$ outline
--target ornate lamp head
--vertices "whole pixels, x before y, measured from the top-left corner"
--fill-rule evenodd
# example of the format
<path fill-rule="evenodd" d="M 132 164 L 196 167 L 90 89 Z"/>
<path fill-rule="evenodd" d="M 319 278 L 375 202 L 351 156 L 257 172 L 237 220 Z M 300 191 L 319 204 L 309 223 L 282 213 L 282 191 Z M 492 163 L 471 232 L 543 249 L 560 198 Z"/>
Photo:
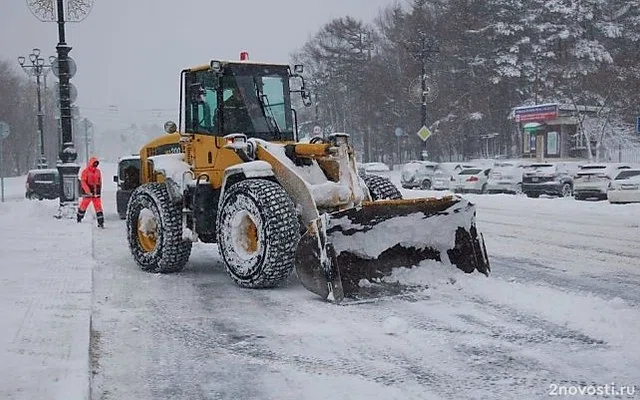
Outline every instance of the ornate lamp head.
<path fill-rule="evenodd" d="M 58 17 L 57 12 L 57 1 L 64 1 L 64 18 L 65 22 L 80 22 L 89 14 L 94 4 L 94 0 L 26 0 L 27 4 L 33 15 L 40 20 L 46 22 L 56 22 Z"/>

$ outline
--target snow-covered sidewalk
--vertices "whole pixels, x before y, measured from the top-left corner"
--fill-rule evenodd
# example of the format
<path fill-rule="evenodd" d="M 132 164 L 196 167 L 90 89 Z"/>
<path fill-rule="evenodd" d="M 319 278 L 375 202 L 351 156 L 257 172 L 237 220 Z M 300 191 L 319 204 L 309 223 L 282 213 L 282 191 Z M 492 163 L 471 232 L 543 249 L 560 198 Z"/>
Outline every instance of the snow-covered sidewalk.
<path fill-rule="evenodd" d="M 68 219 L 58 220 L 53 217 L 57 208 L 57 201 L 30 201 L 13 199 L 0 204 L 0 313 L 2 319 L 0 333 L 0 399 L 29 399 L 66 400 L 87 399 L 89 391 L 89 341 L 93 258 L 92 253 L 92 231 L 94 224 L 91 218 L 87 218 L 82 225 Z"/>

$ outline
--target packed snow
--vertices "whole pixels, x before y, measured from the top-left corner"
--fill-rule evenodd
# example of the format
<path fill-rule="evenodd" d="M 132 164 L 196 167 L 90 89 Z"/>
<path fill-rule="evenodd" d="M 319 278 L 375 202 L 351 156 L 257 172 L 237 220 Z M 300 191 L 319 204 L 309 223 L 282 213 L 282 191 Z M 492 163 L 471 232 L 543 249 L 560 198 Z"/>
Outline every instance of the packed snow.
<path fill-rule="evenodd" d="M 466 195 L 477 207 L 477 225 L 484 235 L 492 267 L 492 275 L 466 274 L 449 265 L 426 261 L 419 268 L 399 269 L 384 280 L 414 287 L 410 293 L 340 306 L 320 301 L 292 276 L 283 287 L 265 290 L 240 289 L 226 273 L 216 245 L 197 243 L 185 271 L 167 275 L 142 272 L 135 264 L 127 247 L 125 223 L 115 213 L 115 186 L 105 179 L 104 201 L 106 230 L 98 230 L 90 213 L 80 225 L 71 219 L 54 220 L 57 202 L 24 200 L 24 177 L 5 180 L 6 201 L 0 204 L 2 290 L 0 304 L 3 320 L 0 329 L 1 350 L 0 398 L 26 399 L 128 399 L 536 399 L 565 393 L 574 398 L 590 398 L 606 389 L 612 398 L 640 398 L 640 245 L 640 205 L 613 205 L 606 202 L 579 202 L 574 200 L 503 195 Z M 446 192 L 406 191 L 405 197 L 441 196 Z M 111 176 L 116 167 L 102 163 L 103 177 Z"/>

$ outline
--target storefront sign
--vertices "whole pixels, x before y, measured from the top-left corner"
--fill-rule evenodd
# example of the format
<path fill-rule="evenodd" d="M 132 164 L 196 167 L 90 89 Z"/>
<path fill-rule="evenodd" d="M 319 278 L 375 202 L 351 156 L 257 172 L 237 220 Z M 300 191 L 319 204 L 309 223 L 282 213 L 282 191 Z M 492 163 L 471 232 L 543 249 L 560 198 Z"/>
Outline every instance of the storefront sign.
<path fill-rule="evenodd" d="M 514 110 L 515 122 L 539 121 L 543 121 L 556 119 L 558 116 L 558 104 L 548 104 L 544 105 L 540 105 L 515 108 Z"/>

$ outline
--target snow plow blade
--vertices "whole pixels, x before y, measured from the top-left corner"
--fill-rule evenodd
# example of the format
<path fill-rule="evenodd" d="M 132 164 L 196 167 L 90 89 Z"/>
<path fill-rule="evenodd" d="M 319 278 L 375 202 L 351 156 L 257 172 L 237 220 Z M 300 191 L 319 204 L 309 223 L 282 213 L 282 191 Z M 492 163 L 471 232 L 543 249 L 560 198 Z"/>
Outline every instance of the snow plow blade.
<path fill-rule="evenodd" d="M 356 297 L 361 279 L 375 280 L 391 274 L 393 269 L 403 267 L 410 268 L 425 260 L 447 261 L 467 273 L 477 271 L 488 276 L 490 267 L 482 235 L 477 232 L 475 221 L 475 206 L 460 196 L 449 196 L 442 198 L 429 198 L 398 200 L 381 200 L 363 203 L 362 207 L 352 208 L 323 215 L 311 223 L 299 242 L 296 254 L 296 272 L 304 287 L 328 301 L 339 303 L 344 299 Z"/>

